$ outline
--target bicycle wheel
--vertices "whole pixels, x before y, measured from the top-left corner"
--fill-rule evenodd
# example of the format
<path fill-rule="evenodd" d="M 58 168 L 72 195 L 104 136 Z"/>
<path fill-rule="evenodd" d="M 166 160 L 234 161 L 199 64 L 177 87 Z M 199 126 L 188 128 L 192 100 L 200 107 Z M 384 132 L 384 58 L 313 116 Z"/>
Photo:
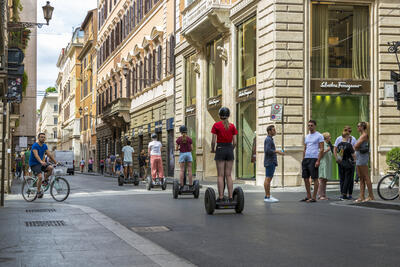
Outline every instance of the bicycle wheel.
<path fill-rule="evenodd" d="M 31 178 L 26 178 L 23 183 L 21 192 L 23 197 L 27 202 L 31 202 L 35 200 L 37 197 L 37 190 L 36 183 L 35 179 Z"/>
<path fill-rule="evenodd" d="M 396 199 L 399 195 L 399 179 L 396 175 L 392 174 L 390 174 L 385 176 L 378 182 L 377 191 L 381 199 L 386 200 L 392 200 Z"/>
<path fill-rule="evenodd" d="M 50 189 L 50 193 L 54 200 L 61 202 L 68 198 L 70 192 L 70 188 L 69 184 L 65 178 L 60 177 L 56 177 L 51 184 Z"/>

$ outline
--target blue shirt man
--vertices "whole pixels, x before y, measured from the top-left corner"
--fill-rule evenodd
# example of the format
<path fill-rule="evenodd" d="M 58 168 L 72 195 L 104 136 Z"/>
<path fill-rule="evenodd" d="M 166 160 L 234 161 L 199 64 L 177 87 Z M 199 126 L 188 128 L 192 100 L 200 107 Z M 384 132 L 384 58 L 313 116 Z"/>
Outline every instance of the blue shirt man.
<path fill-rule="evenodd" d="M 37 143 L 38 142 L 34 143 L 32 147 L 31 152 L 29 159 L 29 166 L 31 167 L 38 164 L 41 164 L 36 158 L 33 151 L 36 149 L 40 159 L 44 160 L 44 157 L 45 153 L 48 149 L 47 145 L 46 144 L 40 145 L 41 144 Z"/>

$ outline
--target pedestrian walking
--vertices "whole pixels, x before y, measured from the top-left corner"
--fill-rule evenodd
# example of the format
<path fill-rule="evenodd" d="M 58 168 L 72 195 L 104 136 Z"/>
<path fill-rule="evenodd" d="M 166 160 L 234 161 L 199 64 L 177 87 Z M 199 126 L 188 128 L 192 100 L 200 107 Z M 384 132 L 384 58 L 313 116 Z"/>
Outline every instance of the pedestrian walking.
<path fill-rule="evenodd" d="M 16 167 L 16 171 L 15 174 L 17 178 L 20 178 L 22 173 L 23 162 L 20 154 L 18 154 L 15 160 Z"/>
<path fill-rule="evenodd" d="M 104 168 L 105 164 L 103 159 L 101 159 L 100 162 L 100 171 L 103 176 L 104 173 Z"/>
<path fill-rule="evenodd" d="M 374 200 L 374 196 L 373 193 L 371 180 L 369 176 L 368 162 L 369 162 L 369 122 L 358 122 L 357 128 L 360 134 L 360 137 L 354 147 L 356 154 L 356 166 L 357 170 L 360 180 L 360 195 L 356 202 L 362 202 Z M 365 198 L 365 186 L 367 186 L 368 192 L 368 196 L 369 197 Z"/>
<path fill-rule="evenodd" d="M 318 170 L 323 153 L 324 143 L 324 138 L 316 129 L 316 121 L 311 119 L 308 123 L 308 127 L 309 133 L 305 138 L 304 143 L 303 158 L 302 163 L 302 177 L 304 180 L 305 188 L 307 192 L 307 196 L 300 201 L 312 202 L 316 202 L 316 197 L 318 190 L 319 183 L 318 178 L 319 175 Z M 310 177 L 314 182 L 314 187 L 313 194 L 311 197 L 311 186 Z"/>
<path fill-rule="evenodd" d="M 111 164 L 111 160 L 110 158 L 111 156 L 110 153 L 106 159 L 106 173 L 110 175 L 112 174 L 111 169 L 112 169 Z"/>
<path fill-rule="evenodd" d="M 27 149 L 23 154 L 23 159 L 24 175 L 27 176 L 29 175 L 29 161 L 31 152 L 30 149 L 31 151 L 31 147 L 29 144 Z"/>
<path fill-rule="evenodd" d="M 118 153 L 117 155 L 116 153 L 115 159 L 113 165 L 113 175 L 116 175 L 118 177 L 120 176 L 122 168 L 122 163 L 123 163 L 121 158 Z"/>
<path fill-rule="evenodd" d="M 236 138 L 238 132 L 234 124 L 229 122 L 228 118 L 230 117 L 230 110 L 226 107 L 222 107 L 219 111 L 219 116 L 221 121 L 215 123 L 213 126 L 211 131 L 212 135 L 211 149 L 211 153 L 215 153 L 215 158 L 218 176 L 218 189 L 219 197 L 217 201 L 222 202 L 224 197 L 225 179 L 227 184 L 229 201 L 233 201 L 233 195 L 232 168 L 234 160 L 234 149 L 236 146 L 237 141 Z"/>
<path fill-rule="evenodd" d="M 279 200 L 271 196 L 270 191 L 270 186 L 275 170 L 276 166 L 278 166 L 277 158 L 277 154 L 284 155 L 284 152 L 276 150 L 275 145 L 273 138 L 276 134 L 276 130 L 274 125 L 267 126 L 267 136 L 264 142 L 264 166 L 266 170 L 266 177 L 264 182 L 264 186 L 265 192 L 264 202 L 278 202 Z"/>
<path fill-rule="evenodd" d="M 115 174 L 115 164 L 116 156 L 113 154 L 111 154 L 110 157 L 110 163 L 111 171 L 110 169 L 111 175 L 113 175 Z"/>
<path fill-rule="evenodd" d="M 332 178 L 332 162 L 333 146 L 331 143 L 331 137 L 329 132 L 325 132 L 322 134 L 324 138 L 324 146 L 323 155 L 320 162 L 319 171 L 319 178 L 318 195 L 318 199 L 321 200 L 327 200 L 326 193 L 326 189 L 327 181 Z"/>
<path fill-rule="evenodd" d="M 80 168 L 82 174 L 84 169 L 85 163 L 85 162 L 83 158 L 82 159 L 80 162 Z"/>
<path fill-rule="evenodd" d="M 192 140 L 191 138 L 187 136 L 187 128 L 185 125 L 181 125 L 179 129 L 181 136 L 177 138 L 176 142 L 177 146 L 176 145 L 176 150 L 180 152 L 179 156 L 180 174 L 180 184 L 182 188 L 184 186 L 184 182 L 185 168 L 187 171 L 187 175 L 189 182 L 189 186 L 192 186 L 192 160 L 193 162 L 192 155 Z"/>
<path fill-rule="evenodd" d="M 150 155 L 151 169 L 152 179 L 156 179 L 157 177 L 162 180 L 162 183 L 164 183 L 164 174 L 162 158 L 161 154 L 162 144 L 161 142 L 157 140 L 157 134 L 153 133 L 151 136 L 152 140 L 148 145 L 148 154 Z"/>
<path fill-rule="evenodd" d="M 355 155 L 353 147 L 351 144 L 351 137 L 348 131 L 344 131 L 342 134 L 342 141 L 338 144 L 337 149 L 337 161 L 340 167 L 339 171 L 340 173 L 340 187 L 341 195 L 340 200 L 352 199 L 352 195 L 354 179 L 354 171 L 353 173 L 354 165 L 354 161 Z"/>
<path fill-rule="evenodd" d="M 93 172 L 93 159 L 91 156 L 88 162 L 88 172 Z"/>
<path fill-rule="evenodd" d="M 147 175 L 148 161 L 148 157 L 144 149 L 142 149 L 138 157 L 139 165 L 139 170 L 141 178 L 144 179 Z"/>

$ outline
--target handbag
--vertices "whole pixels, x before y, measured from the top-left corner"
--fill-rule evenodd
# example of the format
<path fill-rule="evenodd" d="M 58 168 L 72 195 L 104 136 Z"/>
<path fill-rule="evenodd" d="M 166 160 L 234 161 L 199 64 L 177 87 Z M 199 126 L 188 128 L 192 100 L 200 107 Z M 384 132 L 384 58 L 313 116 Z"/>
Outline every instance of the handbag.
<path fill-rule="evenodd" d="M 361 154 L 365 154 L 369 152 L 369 143 L 367 142 L 363 142 L 360 146 L 359 151 Z"/>

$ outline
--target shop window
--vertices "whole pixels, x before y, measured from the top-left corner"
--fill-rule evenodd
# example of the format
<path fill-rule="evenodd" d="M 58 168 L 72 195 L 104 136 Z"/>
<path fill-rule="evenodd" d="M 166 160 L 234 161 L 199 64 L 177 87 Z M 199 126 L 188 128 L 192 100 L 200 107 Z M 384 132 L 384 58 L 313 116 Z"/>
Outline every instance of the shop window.
<path fill-rule="evenodd" d="M 217 50 L 218 47 L 223 47 L 223 39 L 217 39 L 208 44 L 206 50 L 207 54 L 208 72 L 208 92 L 207 96 L 208 98 L 217 96 L 222 95 L 222 91 L 223 69 L 223 62 Z"/>
<path fill-rule="evenodd" d="M 255 17 L 248 20 L 239 26 L 238 27 L 238 36 L 237 65 L 237 89 L 241 89 L 247 87 L 252 86 L 256 84 L 256 19 Z"/>
<path fill-rule="evenodd" d="M 312 78 L 343 78 L 360 79 L 369 80 L 370 53 L 369 44 L 370 39 L 369 28 L 369 8 L 366 6 L 359 6 L 328 4 L 314 4 L 312 7 L 312 45 L 311 52 L 312 56 L 311 60 L 312 64 Z"/>
<path fill-rule="evenodd" d="M 191 57 L 186 58 L 185 67 L 185 98 L 186 98 L 185 102 L 186 106 L 196 105 L 196 74 L 194 70 L 194 67 L 195 55 L 189 56 Z"/>

